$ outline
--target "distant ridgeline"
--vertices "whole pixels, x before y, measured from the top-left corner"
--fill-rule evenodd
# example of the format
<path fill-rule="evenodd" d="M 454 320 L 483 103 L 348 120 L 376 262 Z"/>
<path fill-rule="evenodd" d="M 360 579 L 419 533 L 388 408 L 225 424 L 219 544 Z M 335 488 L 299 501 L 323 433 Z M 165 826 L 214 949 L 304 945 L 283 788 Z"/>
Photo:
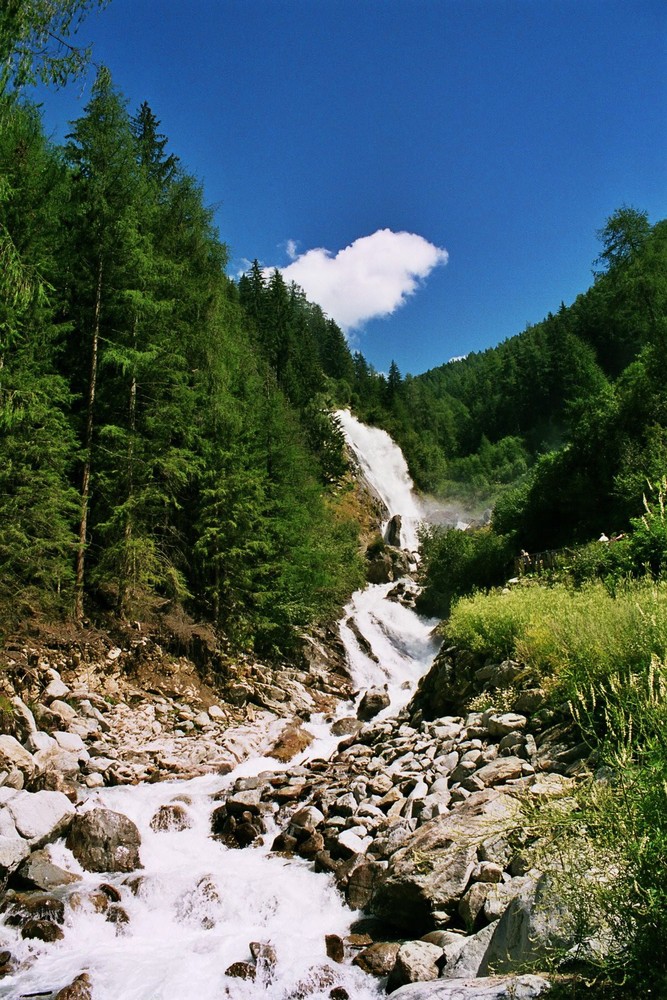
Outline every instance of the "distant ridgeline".
<path fill-rule="evenodd" d="M 642 493 L 667 470 L 667 397 L 664 374 L 667 351 L 667 220 L 651 226 L 645 213 L 624 207 L 613 214 L 599 233 L 602 247 L 592 287 L 572 304 L 495 347 L 402 381 L 394 372 L 386 406 L 359 402 L 358 413 L 363 419 L 381 422 L 402 446 L 417 486 L 436 495 L 458 495 L 487 504 L 497 501 L 493 523 L 500 533 L 517 533 L 517 554 L 521 548 L 543 550 L 627 529 L 630 518 L 642 513 Z"/>
<path fill-rule="evenodd" d="M 358 528 L 346 502 L 344 440 L 332 409 L 348 405 L 365 421 L 384 426 L 401 444 L 418 487 L 435 493 L 469 488 L 486 495 L 519 481 L 497 510 L 507 532 L 525 524 L 523 544 L 545 548 L 595 527 L 620 528 L 641 502 L 642 480 L 664 462 L 665 414 L 661 372 L 665 331 L 665 223 L 650 227 L 645 214 L 624 208 L 602 230 L 601 274 L 577 303 L 496 348 L 414 378 L 403 378 L 394 362 L 385 378 L 349 348 L 339 327 L 276 271 L 267 277 L 256 262 L 237 284 L 225 274 L 228 258 L 200 186 L 173 153 L 147 103 L 133 116 L 103 67 L 82 116 L 72 123 L 66 144 L 59 148 L 46 140 L 37 108 L 20 99 L 7 75 L 0 79 L 0 324 L 2 331 L 0 374 L 0 619 L 6 629 L 28 614 L 87 616 L 100 607 L 128 617 L 176 604 L 221 626 L 237 643 L 265 652 L 286 650 L 299 628 L 332 615 L 364 576 L 357 545 Z"/>

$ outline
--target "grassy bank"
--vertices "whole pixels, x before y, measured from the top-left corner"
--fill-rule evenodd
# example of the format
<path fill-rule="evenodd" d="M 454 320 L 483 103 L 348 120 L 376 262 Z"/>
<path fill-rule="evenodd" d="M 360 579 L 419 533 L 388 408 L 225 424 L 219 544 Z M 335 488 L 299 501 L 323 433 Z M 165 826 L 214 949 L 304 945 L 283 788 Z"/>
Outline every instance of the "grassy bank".
<path fill-rule="evenodd" d="M 550 709 L 572 725 L 577 737 L 587 741 L 594 752 L 595 774 L 578 787 L 578 809 L 570 815 L 543 819 L 561 856 L 569 858 L 562 890 L 582 912 L 587 933 L 603 931 L 613 943 L 609 955 L 595 974 L 609 986 L 609 996 L 638 996 L 667 997 L 667 583 L 646 579 L 625 582 L 612 593 L 598 580 L 576 589 L 561 583 L 546 587 L 527 580 L 510 589 L 460 599 L 454 606 L 446 628 L 448 641 L 493 659 L 513 658 L 521 662 L 545 692 Z M 603 876 L 590 879 L 590 870 L 603 871 Z"/>

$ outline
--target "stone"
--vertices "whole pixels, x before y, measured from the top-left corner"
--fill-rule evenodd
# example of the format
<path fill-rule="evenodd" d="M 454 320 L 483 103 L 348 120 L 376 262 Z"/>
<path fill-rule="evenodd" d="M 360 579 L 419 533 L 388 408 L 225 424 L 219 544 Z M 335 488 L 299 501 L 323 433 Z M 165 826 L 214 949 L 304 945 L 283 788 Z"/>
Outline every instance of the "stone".
<path fill-rule="evenodd" d="M 185 807 L 179 803 L 170 803 L 161 805 L 152 818 L 150 824 L 151 829 L 156 832 L 168 832 L 181 831 L 190 828 L 192 823 Z"/>
<path fill-rule="evenodd" d="M 392 994 L 393 1000 L 532 1000 L 546 993 L 550 988 L 550 983 L 540 976 L 528 975 L 513 976 L 457 979 L 405 985 Z"/>
<path fill-rule="evenodd" d="M 10 774 L 14 772 L 20 772 L 24 782 L 32 780 L 36 775 L 38 768 L 34 757 L 14 737 L 3 733 L 0 737 L 0 770 L 5 770 Z"/>
<path fill-rule="evenodd" d="M 363 721 L 369 721 L 390 705 L 390 698 L 386 691 L 378 688 L 373 688 L 365 692 L 357 709 L 357 718 Z"/>
<path fill-rule="evenodd" d="M 122 814 L 101 808 L 96 808 L 74 817 L 65 843 L 85 870 L 97 872 L 130 872 L 142 867 L 139 855 L 141 840 L 139 832 L 135 824 Z"/>
<path fill-rule="evenodd" d="M 367 947 L 354 958 L 352 964 L 359 967 L 366 973 L 379 977 L 387 977 L 394 967 L 400 944 L 396 942 L 378 942 Z"/>
<path fill-rule="evenodd" d="M 52 700 L 48 710 L 55 715 L 61 721 L 67 726 L 74 722 L 78 716 L 76 710 L 71 707 L 68 703 L 60 699 Z"/>
<path fill-rule="evenodd" d="M 0 836 L 0 882 L 6 880 L 7 876 L 16 870 L 20 865 L 30 854 L 30 849 L 26 841 L 18 836 L 14 837 Z"/>
<path fill-rule="evenodd" d="M 480 915 L 483 915 L 485 903 L 489 892 L 489 886 L 481 882 L 475 882 L 466 892 L 459 902 L 458 911 L 464 922 L 467 928 L 471 931 L 475 928 L 479 921 Z"/>
<path fill-rule="evenodd" d="M 64 933 L 58 925 L 49 920 L 29 920 L 21 927 L 21 936 L 25 939 L 33 939 L 40 940 L 47 943 L 51 943 L 63 939 Z"/>
<path fill-rule="evenodd" d="M 325 939 L 326 953 L 329 958 L 338 963 L 343 963 L 345 952 L 344 943 L 341 937 L 335 934 L 326 934 Z"/>
<path fill-rule="evenodd" d="M 502 881 L 503 871 L 502 867 L 495 863 L 488 861 L 481 861 L 475 868 L 472 875 L 473 880 L 477 882 L 490 883 L 499 883 Z"/>
<path fill-rule="evenodd" d="M 482 782 L 484 786 L 489 787 L 503 783 L 509 780 L 521 777 L 525 763 L 521 758 L 514 756 L 508 756 L 506 757 L 500 757 L 493 761 L 484 765 L 475 772 L 475 777 Z"/>
<path fill-rule="evenodd" d="M 285 728 L 272 748 L 269 752 L 272 757 L 282 762 L 286 762 L 292 759 L 296 754 L 301 752 L 306 749 L 312 743 L 314 738 L 312 734 L 301 725 L 290 724 Z"/>
<path fill-rule="evenodd" d="M 254 960 L 257 970 L 262 972 L 265 981 L 270 981 L 277 963 L 277 955 L 275 947 L 271 943 L 265 942 L 250 942 L 249 949 Z"/>
<path fill-rule="evenodd" d="M 19 696 L 15 696 L 11 698 L 11 702 L 13 709 L 13 718 L 14 729 L 24 743 L 32 735 L 38 732 L 38 728 L 33 713 Z"/>
<path fill-rule="evenodd" d="M 352 829 L 348 829 L 341 832 L 337 838 L 338 845 L 343 848 L 343 853 L 348 856 L 364 854 L 372 842 L 372 836 L 361 836 Z"/>
<path fill-rule="evenodd" d="M 225 975 L 230 977 L 248 981 L 254 981 L 256 977 L 256 970 L 255 966 L 248 962 L 243 961 L 239 961 L 231 964 L 225 971 Z"/>
<path fill-rule="evenodd" d="M 571 939 L 572 931 L 565 906 L 553 889 L 547 876 L 543 876 L 535 883 L 527 883 L 523 892 L 512 899 L 500 919 L 490 926 L 494 931 L 479 967 L 479 974 L 484 975 L 493 972 L 510 972 L 536 964 L 544 960 L 558 948 L 563 949 L 574 943 Z"/>
<path fill-rule="evenodd" d="M 49 891 L 66 886 L 82 880 L 79 875 L 69 872 L 53 863 L 46 850 L 37 850 L 29 856 L 17 871 L 12 881 L 12 885 L 18 885 L 22 888 L 37 889 L 45 891 Z"/>
<path fill-rule="evenodd" d="M 54 731 L 53 737 L 59 747 L 66 752 L 76 754 L 79 760 L 83 759 L 86 760 L 90 757 L 83 740 L 80 736 L 70 732 Z"/>
<path fill-rule="evenodd" d="M 453 811 L 429 821 L 419 828 L 409 840 L 390 857 L 388 870 L 378 885 L 370 908 L 373 914 L 408 932 L 422 934 L 433 929 L 432 912 L 451 910 L 467 887 L 470 876 L 477 862 L 477 846 L 497 826 L 506 826 L 516 814 L 519 805 L 507 794 L 493 788 L 472 794 Z"/>
<path fill-rule="evenodd" d="M 442 973 L 443 978 L 458 979 L 466 977 L 474 977 L 482 975 L 480 968 L 489 944 L 494 932 L 494 925 L 490 924 L 483 928 L 475 934 L 465 937 L 462 948 L 457 948 L 456 955 L 452 960 L 448 960 Z"/>
<path fill-rule="evenodd" d="M 54 1000 L 92 1000 L 92 985 L 88 973 L 84 973 L 79 976 L 69 985 L 65 987 L 56 994 Z"/>
<path fill-rule="evenodd" d="M 406 942 L 401 945 L 397 953 L 394 966 L 390 973 L 387 985 L 387 991 L 391 993 L 400 987 L 409 983 L 421 982 L 437 980 L 440 972 L 438 962 L 442 956 L 442 949 L 436 945 L 423 941 L 416 940 Z"/>
<path fill-rule="evenodd" d="M 331 732 L 333 736 L 338 736 L 357 735 L 363 727 L 363 722 L 355 717 L 344 717 L 336 721 L 331 727 Z"/>
<path fill-rule="evenodd" d="M 218 705 L 214 704 L 209 707 L 208 712 L 209 716 L 213 721 L 218 722 L 224 721 L 225 717 L 224 710 Z"/>
<path fill-rule="evenodd" d="M 527 722 L 526 716 L 516 713 L 505 713 L 501 714 L 493 713 L 484 713 L 483 717 L 483 721 L 489 732 L 493 736 L 504 736 L 509 733 L 519 730 L 525 729 Z"/>
<path fill-rule="evenodd" d="M 380 863 L 372 861 L 367 862 L 363 861 L 354 867 L 348 878 L 345 892 L 347 902 L 351 909 L 366 909 L 372 900 L 376 885 L 382 876 L 384 869 Z"/>
<path fill-rule="evenodd" d="M 60 701 L 68 697 L 71 692 L 70 688 L 65 684 L 57 673 L 53 671 L 54 675 L 42 694 L 42 700 L 48 704 L 56 700 Z"/>
<path fill-rule="evenodd" d="M 34 793 L 23 791 L 12 798 L 7 806 L 14 820 L 18 832 L 34 848 L 40 847 L 58 837 L 67 829 L 75 814 L 72 804 L 63 792 L 43 790 Z"/>

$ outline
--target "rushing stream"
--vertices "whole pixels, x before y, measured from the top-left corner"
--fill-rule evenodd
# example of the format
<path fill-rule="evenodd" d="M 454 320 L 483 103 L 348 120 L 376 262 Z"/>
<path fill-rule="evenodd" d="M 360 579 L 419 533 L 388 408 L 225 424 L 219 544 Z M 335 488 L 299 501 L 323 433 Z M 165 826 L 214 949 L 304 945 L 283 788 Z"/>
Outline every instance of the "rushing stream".
<path fill-rule="evenodd" d="M 61 841 L 49 848 L 53 862 L 82 876 L 83 885 L 96 889 L 104 879 L 120 887 L 127 923 L 110 923 L 87 902 L 75 909 L 68 906 L 63 940 L 52 944 L 22 939 L 12 927 L 0 926 L 0 947 L 10 949 L 23 969 L 0 982 L 0 998 L 51 997 L 83 971 L 89 972 L 95 1000 L 242 1000 L 265 997 L 275 1000 L 304 996 L 319 1000 L 329 999 L 331 987 L 306 986 L 311 968 L 331 964 L 325 952 L 325 934 L 346 935 L 356 915 L 345 906 L 330 876 L 313 873 L 310 863 L 269 853 L 275 831 L 269 829 L 262 846 L 232 850 L 210 836 L 213 795 L 232 785 L 236 778 L 289 767 L 267 757 L 247 760 L 228 776 L 213 775 L 188 781 L 104 788 L 91 792 L 84 808 L 102 806 L 124 814 L 136 823 L 142 836 L 140 878 L 132 893 L 127 875 L 103 876 L 84 872 Z M 438 647 L 430 635 L 434 623 L 418 618 L 413 611 L 387 596 L 396 584 L 372 585 L 354 595 L 339 626 L 356 688 L 385 687 L 392 701 L 385 713 L 394 713 L 407 703 L 420 676 L 428 669 Z M 385 432 L 364 426 L 344 411 L 341 423 L 365 474 L 392 514 L 402 514 L 403 546 L 413 552 L 417 546 L 416 526 L 421 514 L 402 454 Z M 260 968 L 255 982 L 227 977 L 224 971 L 233 963 L 250 959 L 249 942 L 270 942 L 277 955 L 277 966 L 271 973 Z M 352 966 L 335 965 L 336 979 L 354 1000 L 370 1000 L 383 994 L 373 979 Z M 191 826 L 186 830 L 154 832 L 149 823 L 161 805 L 178 801 L 185 806 Z M 339 740 L 330 736 L 323 720 L 314 719 L 311 726 L 318 740 L 301 756 L 306 759 L 330 756 Z M 342 706 L 340 715 L 355 714 L 354 704 Z"/>

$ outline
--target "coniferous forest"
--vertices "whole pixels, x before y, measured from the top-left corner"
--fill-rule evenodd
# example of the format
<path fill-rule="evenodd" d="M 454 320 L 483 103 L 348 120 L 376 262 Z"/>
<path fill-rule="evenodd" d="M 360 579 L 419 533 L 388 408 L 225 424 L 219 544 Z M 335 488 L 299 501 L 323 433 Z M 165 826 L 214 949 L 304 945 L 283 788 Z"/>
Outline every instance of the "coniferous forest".
<path fill-rule="evenodd" d="M 83 617 L 99 606 L 126 617 L 172 603 L 220 626 L 238 643 L 266 652 L 288 646 L 294 630 L 333 613 L 362 577 L 356 525 L 347 512 L 343 439 L 331 411 L 349 404 L 362 419 L 386 427 L 402 446 L 417 486 L 426 492 L 495 507 L 492 563 L 501 575 L 521 549 L 543 550 L 625 530 L 641 512 L 645 483 L 664 472 L 667 422 L 662 373 L 665 350 L 667 223 L 650 224 L 644 212 L 621 206 L 603 225 L 591 289 L 498 346 L 416 376 L 376 372 L 359 351 L 352 354 L 338 325 L 276 271 L 268 276 L 256 262 L 237 282 L 227 275 L 228 254 L 200 185 L 163 135 L 158 116 L 145 102 L 132 111 L 104 67 L 99 68 L 89 101 L 59 147 L 45 137 L 38 109 L 23 97 L 25 85 L 38 79 L 60 84 L 83 68 L 87 54 L 57 43 L 94 3 L 71 0 L 47 8 L 10 4 L 1 26 L 0 230 L 2 299 L 0 553 L 2 560 L 2 616 L 6 626 L 28 613 Z"/>

